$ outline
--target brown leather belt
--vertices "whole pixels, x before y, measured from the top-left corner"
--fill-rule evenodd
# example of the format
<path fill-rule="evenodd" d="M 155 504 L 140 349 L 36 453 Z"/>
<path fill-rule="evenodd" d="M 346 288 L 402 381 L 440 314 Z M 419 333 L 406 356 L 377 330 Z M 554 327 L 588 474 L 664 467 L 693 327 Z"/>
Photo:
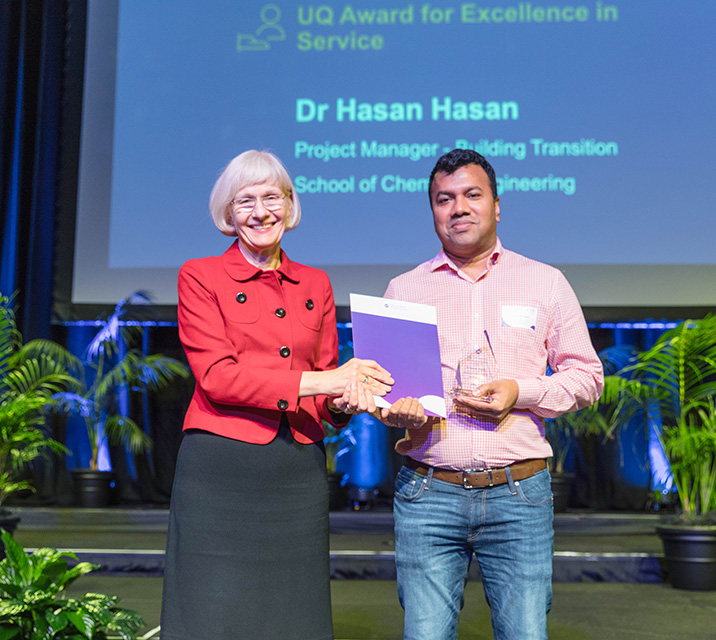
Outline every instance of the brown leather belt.
<path fill-rule="evenodd" d="M 457 471 L 433 467 L 432 477 L 438 480 L 454 484 L 461 485 L 466 488 L 476 488 L 489 487 L 507 483 L 507 476 L 505 468 L 498 468 L 481 471 Z M 546 459 L 532 459 L 516 463 L 509 466 L 513 481 L 519 481 L 530 477 L 538 472 L 547 468 Z M 406 456 L 403 464 L 410 469 L 427 476 L 432 468 Z"/>

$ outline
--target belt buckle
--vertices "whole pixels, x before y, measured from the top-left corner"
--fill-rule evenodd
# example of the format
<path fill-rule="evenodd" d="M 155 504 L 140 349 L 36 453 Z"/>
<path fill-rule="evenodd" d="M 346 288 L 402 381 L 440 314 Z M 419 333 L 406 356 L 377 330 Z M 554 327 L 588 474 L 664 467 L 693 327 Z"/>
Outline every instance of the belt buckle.
<path fill-rule="evenodd" d="M 479 470 L 472 469 L 468 470 L 463 470 L 463 488 L 470 490 L 478 487 L 475 486 L 471 486 L 467 484 L 467 474 L 474 472 L 483 473 L 487 473 L 489 481 L 488 487 L 494 487 L 492 473 L 492 469 L 477 469 Z"/>

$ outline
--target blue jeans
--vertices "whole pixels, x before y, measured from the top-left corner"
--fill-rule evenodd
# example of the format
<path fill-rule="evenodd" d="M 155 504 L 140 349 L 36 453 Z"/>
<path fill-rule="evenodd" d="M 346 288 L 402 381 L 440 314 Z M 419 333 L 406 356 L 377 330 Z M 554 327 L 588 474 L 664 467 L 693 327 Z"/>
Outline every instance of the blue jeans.
<path fill-rule="evenodd" d="M 404 640 L 453 640 L 457 639 L 458 617 L 464 602 L 464 589 L 473 552 L 479 564 L 486 599 L 490 607 L 494 640 L 543 640 L 547 638 L 546 621 L 552 598 L 553 508 L 549 472 L 544 470 L 525 480 L 514 482 L 508 473 L 508 483 L 488 488 L 465 489 L 461 486 L 433 479 L 431 470 L 427 477 L 403 466 L 396 479 L 394 507 L 397 579 L 400 602 L 405 612 Z"/>

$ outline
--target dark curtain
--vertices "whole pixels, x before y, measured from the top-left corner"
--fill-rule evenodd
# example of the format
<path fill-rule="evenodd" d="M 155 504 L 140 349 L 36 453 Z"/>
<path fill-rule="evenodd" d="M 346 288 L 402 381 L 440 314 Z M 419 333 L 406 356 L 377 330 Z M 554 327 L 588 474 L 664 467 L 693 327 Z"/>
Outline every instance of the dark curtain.
<path fill-rule="evenodd" d="M 55 279 L 69 278 L 65 263 L 56 267 L 58 237 L 71 241 L 73 224 L 59 217 L 61 206 L 74 213 L 77 176 L 78 125 L 81 118 L 82 60 L 84 55 L 86 0 L 0 0 L 0 184 L 0 293 L 15 296 L 18 325 L 25 341 L 40 337 L 54 339 L 81 355 L 81 338 L 52 325 L 53 293 L 58 288 Z M 173 389 L 179 396 L 168 404 L 146 397 L 131 397 L 131 413 L 155 440 L 155 451 L 135 459 L 121 448 L 111 449 L 112 464 L 119 481 L 119 502 L 165 502 L 168 498 L 181 428 L 181 415 L 186 404 L 187 389 L 178 384 Z M 84 425 L 71 420 L 54 419 L 50 427 L 55 438 L 70 445 L 74 451 L 68 456 L 36 461 L 28 471 L 37 490 L 33 495 L 14 496 L 20 503 L 73 504 L 72 487 L 68 469 L 84 465 Z"/>
<path fill-rule="evenodd" d="M 0 186 L 0 292 L 7 295 L 15 293 L 18 324 L 25 340 L 50 336 L 51 321 L 56 189 L 58 173 L 60 111 L 62 102 L 62 75 L 66 29 L 67 4 L 61 0 L 4 0 L 0 5 Z M 32 469 L 36 485 L 56 487 L 54 467 L 43 463 Z"/>
<path fill-rule="evenodd" d="M 49 337 L 51 323 L 54 237 L 60 150 L 60 129 L 63 89 L 62 84 L 68 12 L 71 3 L 67 0 L 3 0 L 0 4 L 0 111 L 3 117 L 0 132 L 0 224 L 2 232 L 0 291 L 8 295 L 17 292 L 16 302 L 19 325 L 25 338 Z"/>

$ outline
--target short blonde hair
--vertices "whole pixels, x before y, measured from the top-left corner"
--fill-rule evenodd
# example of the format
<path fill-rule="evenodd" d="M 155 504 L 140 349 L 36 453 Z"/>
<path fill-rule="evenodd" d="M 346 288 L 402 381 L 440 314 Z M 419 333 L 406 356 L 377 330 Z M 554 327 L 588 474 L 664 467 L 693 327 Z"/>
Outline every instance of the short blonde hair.
<path fill-rule="evenodd" d="M 254 150 L 248 150 L 235 157 L 223 170 L 216 182 L 211 192 L 209 205 L 211 214 L 217 228 L 224 234 L 230 236 L 236 236 L 237 232 L 232 222 L 231 211 L 231 202 L 236 192 L 245 187 L 266 182 L 276 183 L 285 196 L 289 197 L 291 201 L 289 214 L 286 229 L 290 230 L 298 226 L 301 216 L 301 210 L 299 200 L 287 171 L 279 159 L 270 152 Z"/>

